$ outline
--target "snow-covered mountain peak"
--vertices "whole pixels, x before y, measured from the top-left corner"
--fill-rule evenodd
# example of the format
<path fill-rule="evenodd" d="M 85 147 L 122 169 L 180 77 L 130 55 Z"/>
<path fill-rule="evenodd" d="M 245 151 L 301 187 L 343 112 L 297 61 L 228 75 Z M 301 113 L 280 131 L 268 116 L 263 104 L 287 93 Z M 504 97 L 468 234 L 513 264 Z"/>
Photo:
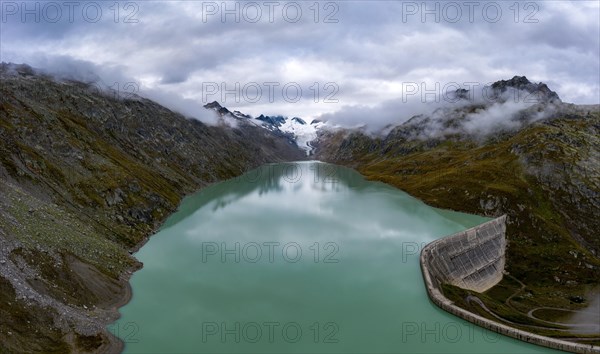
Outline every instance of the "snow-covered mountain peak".
<path fill-rule="evenodd" d="M 317 134 L 318 130 L 322 128 L 326 123 L 320 122 L 308 124 L 300 118 L 295 117 L 290 119 L 286 119 L 285 123 L 278 129 L 293 134 L 295 138 L 297 145 L 302 149 L 306 151 L 309 156 L 313 149 L 312 142 L 317 139 Z"/>
<path fill-rule="evenodd" d="M 262 114 L 255 118 L 236 110 L 232 112 L 215 101 L 204 106 L 204 108 L 217 112 L 222 119 L 235 119 L 259 126 L 270 131 L 278 132 L 282 134 L 287 135 L 309 156 L 314 148 L 311 143 L 317 138 L 317 131 L 327 124 L 326 123 L 316 119 L 309 124 L 303 119 L 298 117 L 291 118 L 282 116 L 267 116 Z"/>

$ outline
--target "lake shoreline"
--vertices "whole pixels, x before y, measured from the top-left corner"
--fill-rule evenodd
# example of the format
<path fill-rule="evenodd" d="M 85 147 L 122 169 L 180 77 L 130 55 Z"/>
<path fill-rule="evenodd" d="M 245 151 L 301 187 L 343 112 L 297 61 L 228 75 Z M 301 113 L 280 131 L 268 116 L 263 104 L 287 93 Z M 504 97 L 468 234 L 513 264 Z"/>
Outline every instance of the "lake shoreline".
<path fill-rule="evenodd" d="M 98 350 L 98 353 L 107 354 L 122 353 L 126 344 L 123 340 L 107 330 L 107 327 L 117 322 L 121 317 L 120 309 L 128 304 L 133 299 L 133 290 L 130 281 L 132 276 L 143 268 L 143 263 L 138 260 L 134 255 L 150 241 L 151 237 L 157 234 L 171 216 L 179 211 L 181 206 L 185 199 L 200 192 L 206 188 L 219 183 L 236 178 L 236 176 L 225 180 L 213 182 L 202 186 L 190 193 L 182 196 L 178 206 L 170 213 L 166 215 L 152 231 L 133 247 L 129 249 L 130 255 L 135 259 L 136 264 L 125 271 L 122 275 L 119 280 L 122 290 L 120 297 L 109 310 L 111 317 L 100 322 L 104 329 L 101 333 L 108 339 L 108 343 L 103 347 Z"/>
<path fill-rule="evenodd" d="M 340 242 L 344 239 L 343 249 L 346 251 L 354 249 L 357 250 L 357 243 L 352 243 L 354 240 L 364 240 L 360 242 L 367 242 L 372 247 L 381 247 L 380 241 L 388 245 L 393 246 L 391 249 L 396 249 L 396 252 L 387 253 L 387 255 L 392 257 L 391 259 L 397 259 L 392 262 L 399 262 L 399 258 L 393 256 L 393 254 L 399 252 L 400 241 L 413 242 L 422 241 L 423 237 L 430 237 L 424 235 L 435 235 L 435 237 L 444 237 L 444 236 L 464 229 L 479 224 L 484 221 L 479 221 L 484 217 L 461 213 L 452 214 L 456 212 L 447 209 L 447 212 L 441 213 L 436 209 L 429 206 L 418 199 L 412 197 L 403 191 L 396 188 L 390 189 L 388 184 L 370 181 L 353 169 L 349 169 L 343 166 L 331 165 L 340 169 L 340 171 L 342 180 L 335 183 L 335 188 L 328 185 L 317 184 L 316 179 L 313 178 L 313 172 L 316 170 L 321 171 L 321 169 L 316 169 L 312 166 L 302 165 L 302 167 L 305 171 L 304 177 L 306 180 L 300 184 L 290 185 L 290 183 L 296 183 L 288 181 L 284 182 L 285 176 L 283 175 L 276 175 L 276 179 L 266 178 L 269 181 L 261 180 L 258 181 L 252 180 L 250 186 L 250 193 L 248 190 L 248 184 L 236 184 L 234 185 L 228 184 L 221 186 L 207 194 L 205 194 L 197 200 L 190 200 L 188 204 L 183 201 L 188 198 L 183 198 L 176 212 L 182 212 L 185 216 L 182 218 L 175 218 L 175 223 L 170 223 L 165 229 L 167 234 L 160 236 L 153 245 L 154 250 L 145 251 L 143 255 L 140 259 L 149 264 L 155 264 L 150 261 L 153 259 L 157 259 L 159 266 L 163 262 L 168 262 L 170 268 L 174 269 L 180 269 L 184 266 L 189 265 L 185 260 L 188 253 L 187 259 L 190 259 L 188 255 L 191 255 L 197 259 L 200 253 L 200 248 L 194 249 L 194 244 L 199 245 L 198 241 L 222 241 L 229 245 L 230 249 L 232 247 L 233 243 L 242 240 L 250 240 L 260 242 L 265 240 L 270 241 L 282 241 L 272 237 L 276 236 L 284 235 L 277 231 L 279 227 L 283 227 L 288 230 L 298 230 L 293 226 L 301 224 L 295 224 L 296 220 L 305 220 L 301 210 L 307 210 L 306 207 L 312 205 L 310 195 L 301 194 L 306 192 L 297 192 L 300 190 L 305 190 L 305 188 L 320 196 L 323 192 L 332 197 L 329 197 L 321 199 L 323 197 L 318 197 L 319 205 L 326 210 L 338 210 L 334 215 L 339 215 L 336 213 L 342 213 L 338 217 L 344 217 L 342 210 L 337 208 L 341 206 L 353 206 L 347 211 L 352 215 L 357 211 L 370 220 L 378 220 L 379 216 L 383 217 L 380 222 L 393 220 L 393 224 L 380 224 L 383 225 L 387 225 L 382 229 L 377 226 L 375 230 L 398 230 L 398 227 L 405 231 L 401 233 L 395 233 L 398 231 L 393 231 L 396 236 L 390 235 L 391 238 L 386 237 L 382 238 L 373 234 L 373 229 L 370 227 L 365 228 L 361 227 L 356 228 L 356 225 L 352 226 L 352 222 L 348 227 L 357 231 L 360 236 L 359 239 L 355 237 L 345 238 L 333 238 Z M 146 322 L 151 319 L 146 315 L 151 308 L 146 306 L 157 303 L 157 301 L 165 301 L 164 299 L 168 298 L 179 303 L 184 303 L 184 297 L 177 301 L 176 298 L 172 298 L 173 294 L 170 286 L 168 291 L 161 295 L 157 293 L 162 293 L 161 289 L 156 291 L 152 290 L 158 283 L 162 283 L 166 280 L 170 281 L 173 280 L 175 285 L 176 280 L 170 272 L 166 273 L 162 270 L 158 273 L 153 273 L 158 269 L 154 266 L 149 268 L 148 273 L 143 274 L 146 278 L 142 277 L 136 280 L 136 291 L 141 291 L 145 294 L 158 294 L 158 296 L 152 296 L 149 298 L 141 299 L 131 306 L 134 306 L 124 312 L 122 322 L 124 324 L 129 323 L 126 321 L 135 321 L 144 327 L 144 336 L 149 339 L 141 343 L 137 343 L 131 346 L 128 350 L 133 350 L 134 352 L 148 350 L 165 350 L 166 346 L 175 344 L 174 343 L 164 342 L 160 343 L 162 347 L 154 345 L 156 335 L 160 329 L 160 324 L 153 326 L 150 322 Z M 235 238 L 240 234 L 235 232 L 237 226 L 232 229 L 228 227 L 222 230 L 221 229 L 224 225 L 218 220 L 229 220 L 233 219 L 237 220 L 236 224 L 242 225 L 246 225 L 243 220 L 241 222 L 238 217 L 245 214 L 245 218 L 254 224 L 257 220 L 255 215 L 268 215 L 269 220 L 273 220 L 279 223 L 267 228 L 273 232 L 266 234 L 266 239 L 256 239 L 255 235 L 260 235 L 259 229 L 253 229 L 257 226 L 252 226 L 252 228 L 247 229 L 248 226 L 238 226 L 244 229 L 243 235 L 244 234 L 251 237 L 250 239 L 242 237 L 241 239 Z M 194 289 L 202 289 L 203 285 L 195 288 L 187 288 L 190 278 L 188 277 L 186 281 L 186 291 L 184 292 L 175 290 L 175 294 L 191 294 L 194 299 L 194 303 L 199 304 L 199 309 L 206 308 L 206 304 L 212 301 L 211 299 L 215 299 L 216 294 L 230 294 L 234 299 L 238 295 L 232 295 L 233 293 L 227 289 L 226 285 L 219 283 L 213 285 L 216 289 L 220 289 L 219 292 L 212 295 L 208 294 L 204 291 L 202 291 L 205 295 L 200 296 L 200 292 L 195 292 Z M 378 346 L 382 348 L 391 348 L 390 346 L 396 347 L 397 341 L 390 338 L 382 341 L 378 341 L 370 337 L 374 333 L 370 331 L 365 332 L 360 325 L 355 330 L 356 332 L 350 337 L 346 338 L 347 342 L 341 348 L 357 340 L 363 341 L 361 345 L 373 346 L 372 351 Z M 195 274 L 202 274 L 203 279 L 202 284 L 211 283 L 211 280 L 215 280 L 208 274 L 214 274 L 216 269 L 233 269 L 237 272 L 241 269 L 245 269 L 245 267 L 240 268 L 231 262 L 224 268 L 220 265 L 219 258 L 213 258 L 213 263 L 198 265 L 202 268 L 196 268 Z M 315 239 L 298 238 L 301 235 L 310 235 L 309 236 L 318 234 L 317 230 L 326 230 L 326 224 L 319 224 L 321 219 L 316 219 L 312 222 L 307 224 L 311 224 L 310 228 L 303 232 L 290 234 L 283 240 L 286 241 L 292 240 L 301 244 L 313 244 Z M 399 265 L 403 271 L 411 274 L 417 277 L 416 280 L 420 281 L 421 277 L 418 273 L 418 254 L 415 253 L 413 260 L 414 260 L 414 266 L 411 260 L 408 266 L 410 268 L 405 268 L 404 262 L 395 264 L 397 266 L 392 266 L 393 263 L 389 263 L 388 271 L 393 272 Z M 294 314 L 296 310 L 286 307 L 282 307 L 272 313 L 273 317 L 271 319 L 275 320 L 279 319 L 287 313 L 291 314 L 287 318 L 297 319 L 306 318 L 302 316 L 304 315 Z M 229 318 L 232 322 L 240 320 L 242 319 L 238 317 L 230 314 L 228 315 L 233 317 L 227 317 L 227 312 L 218 312 L 218 308 L 211 308 L 210 313 L 214 313 L 216 317 L 211 319 L 215 321 L 225 321 Z M 429 301 L 426 301 L 425 306 L 428 310 L 425 312 L 435 311 L 431 314 L 431 318 L 427 317 L 430 321 L 443 321 L 442 324 L 453 320 L 445 316 L 438 318 L 436 314 L 435 307 L 431 308 Z M 305 304 L 309 306 L 305 312 L 314 319 L 319 318 L 318 312 L 313 312 L 313 315 L 310 315 L 311 311 L 309 310 L 313 307 L 319 308 L 320 304 L 329 303 L 330 299 L 324 298 L 321 300 L 314 300 L 311 305 Z M 440 345 L 435 342 L 426 342 L 418 343 L 413 341 L 410 345 L 415 346 L 412 348 L 425 348 L 432 347 L 428 350 L 437 350 L 435 348 Z M 177 316 L 171 317 L 166 313 L 160 314 L 154 314 L 151 316 L 160 316 L 163 320 L 164 323 L 175 323 L 172 321 L 179 321 Z M 298 286 L 295 291 L 289 290 L 285 292 L 286 296 L 296 296 L 291 294 L 298 294 L 306 287 L 301 284 L 294 284 L 294 286 Z M 338 309 L 335 313 L 339 316 L 333 318 L 337 320 L 342 319 L 342 325 L 344 320 L 351 321 L 342 313 L 349 313 L 345 310 Z M 376 277 L 370 276 L 361 279 L 371 279 L 367 281 L 370 283 L 374 281 L 377 282 L 384 281 L 379 284 L 386 284 L 382 277 L 383 273 Z M 287 196 L 288 200 L 293 202 L 285 202 L 285 197 L 283 197 L 281 205 L 277 204 L 276 200 L 282 197 L 278 195 L 284 193 L 299 193 Z M 279 300 L 274 302 L 268 301 L 261 306 L 268 305 L 266 306 L 277 308 L 277 306 L 281 306 L 281 302 Z M 371 183 L 375 183 L 375 185 L 379 185 L 385 189 L 386 193 L 374 192 Z M 324 244 L 325 241 L 331 241 L 332 234 L 328 232 L 323 233 L 327 239 L 319 238 L 316 239 Z M 343 272 L 342 274 L 352 274 L 359 269 L 349 268 L 355 270 L 348 272 L 348 268 L 338 268 L 338 270 Z M 379 316 L 377 310 L 373 314 L 373 320 L 378 320 L 387 316 L 382 313 Z M 370 252 L 365 253 L 355 260 L 360 259 L 363 261 L 368 260 Z M 326 220 L 330 220 L 327 215 L 333 215 L 331 214 L 318 212 L 319 218 L 323 218 Z M 195 318 L 202 318 L 206 321 L 206 316 L 201 314 L 206 314 L 206 312 L 197 312 Z M 329 282 L 332 278 L 322 283 L 332 287 L 335 289 L 337 284 Z M 173 252 L 175 250 L 179 256 L 177 260 L 173 259 L 173 256 L 169 256 L 169 252 Z M 411 293 L 407 296 L 415 296 L 418 298 L 422 298 L 422 291 L 417 294 Z M 256 314 L 249 318 L 255 320 L 263 317 L 262 315 Z M 302 301 L 293 297 L 283 302 L 288 304 L 288 301 Z M 194 236 L 185 230 L 197 230 L 194 232 L 200 232 Z M 186 238 L 173 239 L 176 235 L 181 235 L 186 234 Z M 252 273 L 251 271 L 248 273 L 244 273 L 243 279 L 250 279 L 248 278 Z M 310 260 L 313 255 L 312 253 L 307 253 L 305 260 Z M 406 313 L 407 318 L 402 315 L 406 321 L 411 319 L 412 314 Z M 381 210 L 388 210 L 390 214 L 387 216 L 383 216 L 386 214 L 381 214 Z M 260 193 L 260 198 L 257 199 L 252 197 L 253 193 Z M 288 289 L 285 283 L 277 283 L 281 288 Z M 415 234 L 410 230 L 429 230 L 424 233 L 421 231 Z M 517 344 L 515 343 L 507 342 L 507 349 Z M 189 338 L 183 333 L 179 333 L 178 338 Z M 484 349 L 487 344 L 481 341 L 478 342 Z M 272 214 L 273 210 L 277 210 L 283 214 Z M 255 288 L 250 288 L 250 294 L 255 294 Z M 392 311 L 406 311 L 401 308 L 397 308 Z M 268 168 L 270 173 L 272 166 L 263 166 L 263 168 Z M 284 268 L 279 269 L 285 272 L 291 265 Z M 251 306 L 254 300 L 248 300 L 251 302 L 245 306 Z M 203 350 L 209 350 L 210 347 L 203 346 Z M 157 309 L 157 311 L 168 311 L 168 309 Z M 255 224 L 258 225 L 265 225 L 261 221 Z M 190 268 L 184 268 L 189 270 L 194 274 L 194 270 Z M 189 216 L 194 213 L 195 217 L 189 219 Z M 236 190 L 236 186 L 242 186 L 237 192 Z M 323 269 L 328 272 L 332 270 L 332 268 Z M 248 214 L 248 210 L 253 210 L 254 213 Z M 414 235 L 407 238 L 401 235 Z M 267 209 L 262 209 L 264 205 L 270 207 Z M 398 290 L 399 289 L 394 288 L 390 294 Z M 298 200 L 304 200 L 301 204 L 297 203 Z M 340 230 L 341 235 L 348 235 Z M 195 242 L 190 244 L 185 242 L 190 242 L 195 239 Z M 263 176 L 271 176 L 271 174 L 263 174 Z M 173 244 L 181 241 L 181 245 Z M 436 218 L 437 222 L 433 221 L 432 217 Z M 230 277 L 226 276 L 222 279 L 229 279 Z M 247 299 L 243 298 L 242 305 Z M 314 213 L 313 213 L 308 214 L 311 218 Z M 233 236 L 233 240 L 229 239 L 229 236 Z M 536 349 L 532 348 L 528 350 L 536 351 Z M 357 255 L 356 253 L 352 253 L 353 257 Z M 314 267 L 315 265 L 311 263 L 310 267 Z M 437 225 L 433 229 L 431 225 Z M 174 260 L 175 264 L 168 260 Z M 198 273 L 200 269 L 202 269 L 202 273 Z M 240 289 L 241 293 L 244 293 L 244 290 Z M 353 322 L 347 322 L 346 325 L 348 325 Z M 212 214 L 214 213 L 226 213 L 222 214 Z M 270 266 L 269 271 L 274 268 Z M 264 257 L 263 259 L 263 264 L 268 265 L 264 262 Z M 341 194 L 336 194 L 339 192 L 344 192 Z M 339 225 L 336 221 L 334 225 Z M 151 237 L 156 237 L 154 233 Z M 386 258 L 388 263 L 390 258 Z M 159 269 L 164 269 L 161 265 Z M 366 273 L 373 274 L 371 271 Z M 199 212 L 199 210 L 204 210 L 203 212 Z M 205 235 L 200 238 L 197 238 L 202 235 Z M 143 241 L 147 242 L 149 238 Z M 254 285 L 260 288 L 262 286 Z M 416 320 L 417 316 L 412 318 Z M 363 350 L 368 347 L 362 347 Z M 223 236 L 227 236 L 228 237 L 220 238 Z M 343 261 L 347 262 L 348 258 Z M 361 289 L 369 289 L 367 288 L 358 288 Z M 358 292 L 357 296 L 362 293 Z M 462 343 L 457 346 L 461 347 Z M 269 191 L 273 191 L 272 195 Z M 380 196 L 384 196 L 383 200 Z M 329 201 L 330 205 L 325 201 Z M 406 208 L 402 206 L 406 204 Z M 191 326 L 196 328 L 199 326 Z M 191 342 L 187 342 L 189 346 Z M 178 345 L 186 345 L 181 343 Z M 306 184 L 303 187 L 302 183 Z M 327 294 L 326 289 L 324 294 Z M 522 348 L 528 351 L 525 347 Z M 258 204 L 251 204 L 253 203 L 260 203 Z M 298 217 L 301 219 L 294 219 Z M 232 242 L 227 243 L 228 240 Z M 160 258 L 153 258 L 157 256 Z M 284 265 L 287 263 L 280 263 Z M 382 304 L 386 303 L 384 300 Z M 386 233 L 379 235 L 382 236 Z M 238 274 L 238 273 L 230 273 L 233 274 Z M 387 308 L 389 309 L 390 303 Z M 365 338 L 362 334 L 366 335 Z M 268 189 L 264 189 L 266 186 Z M 214 204 L 208 204 L 214 202 Z M 227 210 L 224 212 L 221 210 Z M 194 308 L 197 308 L 194 304 Z M 521 347 L 518 344 L 517 347 Z M 397 190 L 398 194 L 395 193 Z"/>

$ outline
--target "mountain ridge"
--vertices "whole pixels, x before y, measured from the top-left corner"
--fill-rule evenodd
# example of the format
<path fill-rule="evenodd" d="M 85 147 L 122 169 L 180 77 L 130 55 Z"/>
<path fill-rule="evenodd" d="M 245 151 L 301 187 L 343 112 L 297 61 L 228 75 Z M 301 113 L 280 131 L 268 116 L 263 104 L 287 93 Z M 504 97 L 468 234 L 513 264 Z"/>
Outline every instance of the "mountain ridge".
<path fill-rule="evenodd" d="M 596 345 L 600 344 L 600 336 L 561 332 L 546 322 L 530 319 L 529 313 L 544 306 L 575 311 L 594 304 L 600 295 L 600 239 L 597 234 L 600 224 L 597 217 L 600 207 L 600 106 L 577 106 L 549 100 L 514 113 L 522 124 L 487 135 L 458 133 L 454 130 L 428 137 L 418 134 L 426 129 L 428 121 L 422 118 L 397 126 L 386 135 L 378 136 L 354 130 L 320 131 L 315 155 L 320 160 L 355 168 L 369 179 L 385 182 L 401 189 L 432 206 L 491 217 L 507 214 L 507 251 L 506 274 L 501 283 L 482 294 L 448 286 L 444 286 L 444 296 L 468 311 L 496 321 L 501 318 L 513 327 L 546 336 Z M 462 122 L 456 111 L 450 110 L 437 117 L 439 122 L 452 126 Z M 529 119 L 538 113 L 539 105 L 553 106 L 549 113 L 538 119 Z M 491 312 L 482 311 L 480 306 L 465 300 L 474 296 L 481 300 Z M 466 115 L 481 108 L 475 105 L 461 108 Z M 557 314 L 546 317 L 546 321 L 560 322 Z"/>
<path fill-rule="evenodd" d="M 595 213 L 599 210 L 600 122 L 599 106 L 567 105 L 543 83 L 532 84 L 524 76 L 498 82 L 496 100 L 485 102 L 463 100 L 459 106 L 442 108 L 429 115 L 417 115 L 379 135 L 315 120 L 308 123 L 299 117 L 261 116 L 256 118 L 213 102 L 204 106 L 224 119 L 214 127 L 188 118 L 140 96 L 117 97 L 99 92 L 93 83 L 57 80 L 26 65 L 0 64 L 0 277 L 0 351 L 66 352 L 108 352 L 120 350 L 119 340 L 104 331 L 104 326 L 115 319 L 117 307 L 128 299 L 128 277 L 141 266 L 131 255 L 177 207 L 182 197 L 212 183 L 236 176 L 264 163 L 307 159 L 307 155 L 321 160 L 353 167 L 368 178 L 389 183 L 434 206 L 489 216 L 508 214 L 508 272 L 526 285 L 511 307 L 503 306 L 505 291 L 519 291 L 509 277 L 482 298 L 490 308 L 528 325 L 521 312 L 545 302 L 563 308 L 581 309 L 592 301 L 586 290 L 600 284 L 600 241 L 593 233 L 600 228 Z M 493 134 L 468 127 L 473 121 L 506 108 L 515 108 L 499 118 L 511 124 L 498 126 Z M 526 104 L 507 100 L 508 87 L 530 93 L 540 92 L 542 100 Z M 448 297 L 470 311 L 479 311 L 463 301 L 465 294 L 458 289 L 447 288 Z M 456 94 L 468 97 L 469 92 L 463 89 Z M 544 335 L 557 335 L 549 329 Z"/>
<path fill-rule="evenodd" d="M 125 98 L 101 94 L 94 85 L 78 82 L 55 80 L 51 76 L 39 75 L 24 66 L 14 69 L 0 64 L 0 243 L 0 318 L 0 352 L 120 352 L 120 341 L 105 331 L 105 326 L 116 320 L 118 306 L 129 299 L 128 277 L 141 266 L 130 254 L 146 240 L 178 206 L 181 198 L 207 185 L 236 176 L 265 163 L 303 159 L 305 155 L 296 145 L 276 134 L 256 126 L 233 127 L 211 126 L 185 117 L 151 101 L 140 97 Z"/>
<path fill-rule="evenodd" d="M 227 124 L 227 118 L 234 119 L 234 122 L 243 122 L 253 124 L 261 127 L 279 135 L 286 137 L 290 142 L 294 142 L 298 147 L 305 151 L 307 156 L 311 155 L 314 148 L 311 143 L 317 138 L 317 131 L 324 128 L 326 123 L 314 119 L 309 125 L 301 118 L 297 117 L 269 116 L 262 114 L 256 117 L 236 111 L 231 112 L 228 108 L 223 107 L 217 100 L 202 106 L 206 109 L 216 112 L 219 116 L 223 124 Z"/>

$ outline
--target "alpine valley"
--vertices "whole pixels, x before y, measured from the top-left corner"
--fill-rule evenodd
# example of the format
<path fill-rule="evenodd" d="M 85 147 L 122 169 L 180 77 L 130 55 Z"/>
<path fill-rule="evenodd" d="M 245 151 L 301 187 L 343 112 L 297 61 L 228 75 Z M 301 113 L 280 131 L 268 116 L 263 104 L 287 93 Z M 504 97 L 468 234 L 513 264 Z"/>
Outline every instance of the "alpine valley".
<path fill-rule="evenodd" d="M 0 352 L 119 352 L 124 344 L 105 329 L 119 317 L 118 309 L 130 300 L 129 277 L 142 266 L 133 255 L 189 194 L 221 181 L 230 179 L 267 163 L 315 160 L 351 167 L 370 180 L 388 183 L 435 207 L 490 217 L 507 216 L 507 261 L 503 281 L 482 294 L 446 285 L 444 295 L 468 311 L 534 333 L 586 344 L 600 345 L 600 333 L 580 331 L 560 324 L 564 312 L 598 306 L 600 282 L 600 106 L 567 104 L 544 83 L 533 83 L 521 75 L 491 84 L 485 100 L 462 88 L 453 93 L 454 101 L 410 118 L 397 111 L 398 123 L 373 132 L 368 125 L 350 128 L 317 119 L 261 115 L 254 117 L 212 102 L 203 107 L 218 116 L 218 125 L 208 125 L 180 114 L 140 96 L 118 97 L 97 90 L 89 83 L 57 79 L 27 65 L 0 64 L 0 338 Z M 485 306 L 466 300 L 474 293 Z"/>

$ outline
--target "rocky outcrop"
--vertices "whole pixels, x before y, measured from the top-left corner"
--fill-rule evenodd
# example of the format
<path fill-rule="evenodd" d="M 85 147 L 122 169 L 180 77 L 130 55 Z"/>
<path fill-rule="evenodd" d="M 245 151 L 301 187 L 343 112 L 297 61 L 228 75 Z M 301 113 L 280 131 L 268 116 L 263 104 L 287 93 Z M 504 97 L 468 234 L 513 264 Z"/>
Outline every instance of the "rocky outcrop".
<path fill-rule="evenodd" d="M 128 279 L 132 272 L 141 266 L 130 254 L 146 240 L 177 207 L 181 198 L 209 184 L 239 175 L 264 163 L 302 159 L 305 155 L 294 143 L 263 128 L 241 122 L 236 128 L 225 126 L 209 126 L 199 121 L 191 120 L 142 97 L 119 98 L 101 93 L 92 86 L 80 82 L 58 81 L 23 65 L 1 64 L 0 70 L 0 217 L 0 352 L 117 352 L 120 344 L 104 331 L 106 324 L 116 320 L 118 306 L 128 299 Z"/>
<path fill-rule="evenodd" d="M 261 115 L 255 118 L 258 120 L 264 122 L 275 127 L 279 127 L 284 123 L 286 119 L 282 116 L 266 116 L 261 114 Z"/>
<path fill-rule="evenodd" d="M 544 83 L 532 83 L 524 76 L 515 76 L 509 80 L 501 80 L 496 82 L 491 85 L 492 97 L 500 98 L 507 93 L 510 89 L 521 91 L 526 93 L 528 97 L 516 97 L 522 100 L 535 100 L 536 103 L 562 103 L 557 93 L 549 89 L 549 87 Z"/>

